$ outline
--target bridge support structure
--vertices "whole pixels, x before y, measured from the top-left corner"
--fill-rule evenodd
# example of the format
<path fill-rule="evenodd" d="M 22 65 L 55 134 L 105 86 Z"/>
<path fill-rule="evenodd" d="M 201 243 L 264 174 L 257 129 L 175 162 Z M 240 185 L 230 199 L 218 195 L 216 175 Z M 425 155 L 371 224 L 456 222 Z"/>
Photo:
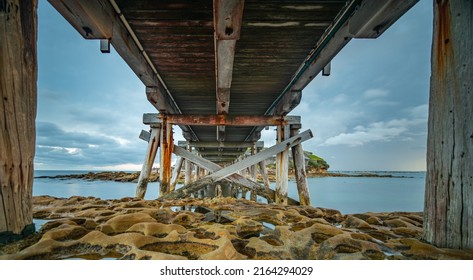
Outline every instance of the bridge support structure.
<path fill-rule="evenodd" d="M 144 124 L 150 125 L 151 131 L 147 137 L 139 137 L 149 141 L 144 163 L 137 187 L 136 197 L 144 198 L 149 175 L 158 149 L 160 147 L 160 197 L 167 198 L 180 198 L 191 195 L 198 196 L 230 195 L 241 192 L 243 198 L 247 198 L 245 193 L 250 192 L 250 199 L 256 201 L 258 196 L 265 198 L 269 202 L 296 205 L 300 203 L 287 197 L 288 181 L 289 150 L 293 148 L 295 167 L 304 169 L 304 161 L 301 143 L 313 137 L 309 130 L 299 134 L 300 122 L 300 117 L 292 116 L 281 117 L 275 116 L 183 115 L 144 114 L 143 119 Z M 196 126 L 249 126 L 268 125 L 277 126 L 278 143 L 272 147 L 265 149 L 263 142 L 180 142 L 178 146 L 173 144 L 172 125 L 188 125 L 192 123 Z M 308 193 L 305 170 L 297 170 L 297 175 L 301 180 L 297 180 L 299 193 L 303 195 L 299 198 L 303 205 L 310 205 L 310 201 L 307 197 Z M 276 190 L 271 190 L 265 164 L 265 160 L 276 155 Z M 185 186 L 179 190 L 175 189 L 182 165 L 185 165 Z M 179 156 L 173 175 L 171 177 L 171 153 Z M 257 183 L 257 174 L 258 166 L 263 180 L 264 186 Z M 220 165 L 215 162 L 222 159 L 230 158 L 234 159 L 233 165 L 226 161 L 219 161 Z M 195 175 L 195 180 L 190 176 L 193 170 Z M 227 155 L 224 148 L 231 148 Z M 142 136 L 148 133 L 142 131 Z M 248 149 L 249 153 L 245 159 Z"/>

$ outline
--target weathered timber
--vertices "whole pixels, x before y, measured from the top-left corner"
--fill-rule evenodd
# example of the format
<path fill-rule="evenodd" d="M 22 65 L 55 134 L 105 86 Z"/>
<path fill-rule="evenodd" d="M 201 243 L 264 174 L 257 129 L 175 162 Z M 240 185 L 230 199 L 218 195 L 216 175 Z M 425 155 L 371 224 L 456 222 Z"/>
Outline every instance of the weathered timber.
<path fill-rule="evenodd" d="M 310 195 L 308 187 L 304 153 L 302 145 L 297 145 L 292 148 L 292 152 L 294 167 L 294 173 L 297 187 L 298 191 L 300 204 L 310 206 L 311 204 L 310 199 Z M 291 126 L 291 136 L 297 135 L 299 133 L 299 129 L 293 129 Z"/>
<path fill-rule="evenodd" d="M 289 151 L 290 146 L 286 146 L 285 148 L 276 155 L 276 195 L 275 202 L 278 204 L 287 205 L 288 181 L 288 175 L 289 167 L 288 169 Z M 289 126 L 277 126 L 277 142 L 280 143 L 289 138 L 290 131 L 289 130 Z"/>
<path fill-rule="evenodd" d="M 217 114 L 229 114 L 230 97 L 233 71 L 233 65 L 235 54 L 236 42 L 240 37 L 240 33 L 242 20 L 244 0 L 214 0 L 213 3 L 215 52 L 215 66 L 216 84 Z M 225 126 L 217 126 L 217 141 L 225 141 Z"/>
<path fill-rule="evenodd" d="M 142 167 L 138 181 L 136 190 L 135 197 L 140 198 L 144 198 L 145 194 L 146 194 L 147 186 L 149 178 L 157 152 L 158 148 L 160 145 L 160 141 L 161 127 L 155 127 L 151 129 L 150 138 L 148 142 L 148 146 L 146 151 L 144 163 Z"/>
<path fill-rule="evenodd" d="M 151 137 L 151 133 L 148 131 L 143 130 L 140 132 L 139 139 L 145 140 L 143 141 L 149 142 L 149 141 Z"/>
<path fill-rule="evenodd" d="M 428 129 L 426 187 L 425 194 L 424 225 L 424 239 L 429 242 L 440 247 L 473 249 L 473 106 L 473 6 L 473 2 L 465 0 L 452 0 L 450 1 L 434 1 L 434 29 L 431 62 L 432 71 L 430 93 Z"/>
<path fill-rule="evenodd" d="M 164 121 L 161 131 L 160 145 L 161 149 L 160 166 L 160 196 L 169 193 L 170 189 L 171 177 L 171 168 L 172 150 L 174 146 L 173 141 L 173 137 L 172 126 Z"/>
<path fill-rule="evenodd" d="M 191 183 L 192 171 L 192 165 L 191 161 L 186 158 L 185 161 L 185 172 L 184 185 Z M 189 153 L 192 154 L 191 149 L 192 151 L 192 147 L 191 146 L 187 144 L 186 148 Z M 175 154 L 176 150 L 176 147 L 174 147 L 173 151 Z"/>
<path fill-rule="evenodd" d="M 311 130 L 307 130 L 302 133 L 288 139 L 262 151 L 254 156 L 250 156 L 230 166 L 224 168 L 207 176 L 216 181 L 220 180 L 234 173 L 249 167 L 276 154 L 286 150 L 290 148 L 295 145 L 299 144 L 313 137 Z"/>
<path fill-rule="evenodd" d="M 37 0 L 26 1 L 14 0 L 2 0 L 0 4 L 0 153 L 0 243 L 5 243 L 21 237 L 32 224 L 32 213 L 33 161 L 35 153 L 35 126 L 37 94 Z"/>
<path fill-rule="evenodd" d="M 166 114 L 166 121 L 171 124 L 182 125 L 205 126 L 274 126 L 285 125 L 300 124 L 301 116 L 275 116 L 253 115 L 228 115 L 224 114 L 210 115 L 194 115 L 172 114 Z M 143 116 L 143 123 L 146 124 L 162 123 L 162 115 L 154 113 L 145 113 Z"/>
<path fill-rule="evenodd" d="M 325 33 L 324 37 L 320 39 L 318 43 L 294 75 L 292 79 L 275 102 L 270 106 L 266 112 L 268 114 L 286 114 L 290 111 L 286 110 L 298 104 L 296 99 L 290 102 L 294 105 L 284 107 L 287 102 L 286 95 L 292 96 L 295 92 L 303 90 L 322 70 L 339 52 L 352 38 L 374 38 L 379 36 L 401 16 L 413 6 L 418 0 L 401 1 L 391 0 L 386 1 L 370 0 L 353 1 L 340 13 L 338 18 Z"/>
<path fill-rule="evenodd" d="M 167 198 L 181 198 L 198 190 L 204 186 L 221 180 L 233 174 L 250 166 L 267 159 L 275 154 L 285 151 L 292 147 L 301 143 L 313 137 L 311 130 L 307 130 L 286 140 L 260 152 L 260 153 L 237 162 L 234 164 L 221 169 L 193 183 L 187 185 L 164 197 Z M 266 198 L 266 196 L 263 188 L 261 191 L 256 193 Z M 285 198 L 287 204 L 287 191 Z"/>
<path fill-rule="evenodd" d="M 185 160 L 181 157 L 180 156 L 176 163 L 174 168 L 171 180 L 170 192 L 174 191 L 179 178 L 184 161 Z"/>
<path fill-rule="evenodd" d="M 256 164 L 249 167 L 250 169 L 250 178 L 254 181 L 258 180 L 257 179 L 257 164 Z M 254 201 L 258 200 L 257 199 L 257 196 L 255 191 L 252 190 L 250 199 Z M 251 148 L 251 155 L 255 155 L 256 153 L 256 147 L 254 144 Z"/>
<path fill-rule="evenodd" d="M 253 146 L 253 142 L 231 142 L 227 141 L 223 142 L 209 142 L 205 141 L 207 142 L 190 142 L 191 147 L 202 148 L 245 148 Z M 258 148 L 263 148 L 264 146 L 264 142 L 259 140 L 256 144 Z"/>
<path fill-rule="evenodd" d="M 268 188 L 268 189 L 253 181 L 248 179 L 241 175 L 236 173 L 229 176 L 228 179 L 233 182 L 250 189 L 255 188 L 257 194 L 265 198 L 270 202 L 274 201 L 275 195 L 275 191 Z M 205 169 L 211 172 L 215 172 L 220 170 L 223 168 L 221 166 L 206 159 L 200 157 L 178 146 L 175 146 L 173 152 L 177 155 L 184 158 L 189 161 L 191 161 Z M 194 186 L 192 191 L 187 191 L 183 192 L 179 189 L 170 194 L 165 196 L 164 198 L 182 198 L 186 196 L 186 194 L 191 194 L 198 191 L 202 187 L 205 185 L 205 180 L 203 185 L 195 184 L 199 186 Z M 293 199 L 289 198 L 287 202 L 291 205 L 299 205 L 299 202 Z M 193 184 L 190 183 L 185 185 L 182 189 L 184 189 L 188 186 Z"/>

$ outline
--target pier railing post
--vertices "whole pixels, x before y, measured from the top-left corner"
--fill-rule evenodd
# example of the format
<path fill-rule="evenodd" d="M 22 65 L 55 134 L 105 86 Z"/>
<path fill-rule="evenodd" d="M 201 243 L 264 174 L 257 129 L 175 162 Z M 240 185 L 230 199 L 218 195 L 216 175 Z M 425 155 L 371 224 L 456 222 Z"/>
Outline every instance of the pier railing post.
<path fill-rule="evenodd" d="M 146 151 L 144 163 L 142 167 L 138 181 L 135 196 L 138 198 L 144 198 L 146 192 L 149 179 L 158 149 L 160 144 L 160 140 L 161 128 L 159 125 L 154 125 L 151 129 L 151 135 L 148 144 L 147 151 Z"/>
<path fill-rule="evenodd" d="M 301 205 L 310 205 L 310 194 L 308 189 L 307 176 L 305 166 L 304 152 L 301 144 L 292 147 L 292 152 L 294 167 L 294 173 L 297 187 L 299 196 L 299 200 Z M 291 126 L 291 137 L 295 135 L 299 134 L 300 125 Z"/>
<path fill-rule="evenodd" d="M 286 147 L 286 149 L 276 155 L 276 193 L 275 202 L 278 204 L 287 205 L 288 180 L 288 163 L 289 147 Z M 288 125 L 281 125 L 277 127 L 277 143 L 280 143 L 289 138 L 289 133 L 290 133 Z"/>

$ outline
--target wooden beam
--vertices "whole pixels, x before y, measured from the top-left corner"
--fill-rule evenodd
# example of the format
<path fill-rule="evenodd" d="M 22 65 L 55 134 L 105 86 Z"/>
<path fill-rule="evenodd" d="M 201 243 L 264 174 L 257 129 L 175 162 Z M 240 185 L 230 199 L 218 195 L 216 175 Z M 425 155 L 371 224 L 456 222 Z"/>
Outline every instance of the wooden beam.
<path fill-rule="evenodd" d="M 228 180 L 251 189 L 256 189 L 256 193 L 261 196 L 264 197 L 270 201 L 274 201 L 275 197 L 275 191 L 270 189 L 266 189 L 259 184 L 253 181 L 246 178 L 239 174 L 233 174 L 228 177 Z M 186 161 L 191 161 L 205 169 L 211 172 L 217 172 L 223 168 L 217 164 L 196 155 L 178 146 L 175 146 L 173 152 L 177 155 L 186 159 Z M 182 188 L 175 191 L 163 197 L 163 199 L 170 198 L 174 199 L 177 198 L 182 198 L 189 194 L 194 193 L 203 187 L 208 180 L 204 178 L 200 180 L 196 184 L 192 183 L 187 184 Z M 288 198 L 288 203 L 291 205 L 299 205 L 299 201 L 298 203 L 295 199 Z M 204 184 L 200 183 L 204 182 Z"/>
<path fill-rule="evenodd" d="M 34 168 L 33 163 L 35 152 L 35 123 L 37 102 L 37 0 L 26 1 L 11 0 L 7 1 L 0 1 L 0 244 L 8 243 L 34 232 L 32 208 L 33 176 Z"/>
<path fill-rule="evenodd" d="M 243 12 L 244 0 L 214 0 L 213 10 L 214 18 L 215 65 L 216 79 L 216 100 L 217 114 L 223 114 L 225 115 L 229 113 L 230 97 L 233 69 L 233 65 L 235 53 L 236 43 L 240 36 L 241 25 Z M 225 126 L 217 126 L 217 141 L 225 141 Z"/>
<path fill-rule="evenodd" d="M 160 171 L 160 196 L 167 194 L 170 190 L 171 170 L 171 166 L 172 150 L 174 146 L 173 139 L 172 126 L 168 124 L 164 123 L 161 130 L 160 146 L 161 146 Z"/>
<path fill-rule="evenodd" d="M 106 1 L 87 1 L 65 0 L 48 0 L 55 9 L 86 39 L 108 39 L 112 37 L 113 31 L 113 23 L 115 19 L 115 14 L 110 4 Z"/>
<path fill-rule="evenodd" d="M 357 38 L 372 37 L 375 33 L 377 37 L 402 15 L 410 9 L 419 0 L 410 0 L 406 1 L 390 0 L 385 1 L 373 0 L 366 0 L 362 1 L 352 1 L 340 15 L 336 21 L 310 53 L 276 101 L 267 109 L 266 114 L 271 115 L 280 115 L 287 114 L 292 110 L 294 106 L 287 106 L 286 94 L 290 96 L 303 90 L 340 51 L 352 38 Z M 297 103 L 297 99 L 289 98 L 293 105 Z"/>
<path fill-rule="evenodd" d="M 142 167 L 138 181 L 136 190 L 135 197 L 143 199 L 145 195 L 147 190 L 147 186 L 149 178 L 157 152 L 158 148 L 160 144 L 160 140 L 161 128 L 157 127 L 158 128 L 152 128 L 150 136 L 150 140 L 148 142 L 148 146 L 146 151 L 144 163 Z"/>
<path fill-rule="evenodd" d="M 197 148 L 247 148 L 252 146 L 254 142 L 228 142 L 230 141 L 220 142 L 216 141 L 214 142 L 210 142 L 204 141 L 206 142 L 190 142 L 190 146 Z M 259 140 L 256 144 L 258 148 L 263 148 L 264 146 L 264 142 Z"/>
<path fill-rule="evenodd" d="M 302 145 L 297 145 L 292 148 L 292 153 L 294 166 L 294 170 L 295 178 L 299 196 L 299 200 L 301 205 L 305 205 L 310 206 L 311 204 L 310 199 L 310 195 L 308 187 L 306 170 L 305 165 L 304 151 L 303 150 Z M 291 129 L 291 136 L 297 135 L 299 133 L 299 129 Z"/>
<path fill-rule="evenodd" d="M 181 157 L 179 157 L 175 165 L 172 175 L 171 181 L 170 192 L 174 191 L 179 178 L 184 161 L 185 160 Z"/>
<path fill-rule="evenodd" d="M 180 125 L 205 126 L 272 126 L 287 125 L 300 124 L 300 116 L 275 116 L 253 115 L 227 115 L 223 114 L 217 115 L 193 115 L 171 114 L 166 114 L 166 121 L 171 124 Z M 145 113 L 143 116 L 143 123 L 149 125 L 162 123 L 162 115 L 153 113 Z"/>
<path fill-rule="evenodd" d="M 278 204 L 287 205 L 288 181 L 288 174 L 289 146 L 287 146 L 276 155 L 276 198 L 275 202 Z M 290 131 L 289 130 L 289 126 L 278 126 L 277 131 L 277 142 L 280 143 L 289 138 Z"/>
<path fill-rule="evenodd" d="M 269 148 L 264 150 L 257 154 L 246 158 L 230 166 L 226 167 L 207 176 L 209 178 L 214 181 L 218 181 L 227 177 L 232 174 L 256 164 L 261 161 L 265 160 L 270 157 L 276 154 L 284 151 L 307 140 L 313 138 L 311 130 L 307 130 L 297 135 L 279 143 Z"/>

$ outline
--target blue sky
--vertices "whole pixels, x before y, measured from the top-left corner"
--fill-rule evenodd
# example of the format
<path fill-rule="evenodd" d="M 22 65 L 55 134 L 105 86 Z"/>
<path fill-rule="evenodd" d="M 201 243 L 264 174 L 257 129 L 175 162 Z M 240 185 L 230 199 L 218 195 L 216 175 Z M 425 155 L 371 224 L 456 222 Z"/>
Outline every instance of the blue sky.
<path fill-rule="evenodd" d="M 332 62 L 332 71 L 329 77 L 318 76 L 303 92 L 302 103 L 290 114 L 302 116 L 303 129 L 311 129 L 316 137 L 304 143 L 304 148 L 325 158 L 331 166 L 330 170 L 425 170 L 427 118 L 430 71 L 430 56 L 432 25 L 432 1 L 422 0 L 379 38 L 374 40 L 353 39 Z M 146 99 L 144 86 L 113 49 L 110 54 L 102 54 L 99 50 L 99 42 L 82 38 L 51 6 L 46 0 L 39 0 L 38 57 L 39 62 L 36 169 L 117 170 L 139 170 L 147 144 L 137 137 L 141 129 L 147 129 L 141 122 L 143 113 L 156 111 Z M 268 144 L 274 144 L 274 130 L 263 131 L 262 139 Z M 177 127 L 175 139 L 184 140 Z"/>

